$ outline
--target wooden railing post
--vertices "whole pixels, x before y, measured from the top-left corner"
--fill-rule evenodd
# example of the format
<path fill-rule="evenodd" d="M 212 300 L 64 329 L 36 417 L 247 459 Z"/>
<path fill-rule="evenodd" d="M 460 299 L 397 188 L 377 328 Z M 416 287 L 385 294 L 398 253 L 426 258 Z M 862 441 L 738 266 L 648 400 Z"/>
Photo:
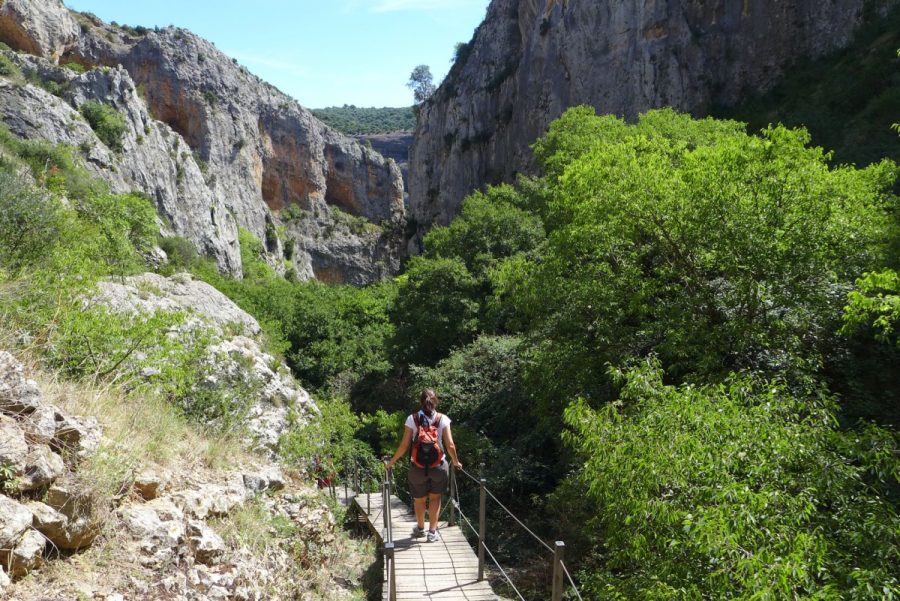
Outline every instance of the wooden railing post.
<path fill-rule="evenodd" d="M 450 486 L 449 490 L 450 498 L 449 502 L 450 504 L 450 508 L 448 524 L 451 527 L 456 525 L 456 517 L 455 515 L 456 509 L 454 504 L 456 496 L 455 467 L 451 462 L 450 469 Z"/>
<path fill-rule="evenodd" d="M 385 483 L 386 494 L 384 511 L 386 518 L 386 524 L 388 532 L 389 541 L 393 542 L 392 533 L 391 499 L 392 492 L 391 485 L 392 469 L 388 468 L 386 472 Z"/>
<path fill-rule="evenodd" d="M 396 584 L 395 553 L 394 542 L 384 544 L 385 565 L 387 574 L 386 577 L 388 588 L 388 601 L 396 601 L 397 597 Z"/>
<path fill-rule="evenodd" d="M 484 567 L 485 563 L 484 559 L 485 547 L 486 510 L 486 480 L 481 477 L 480 482 L 479 522 L 478 557 L 478 581 L 484 581 Z"/>
<path fill-rule="evenodd" d="M 563 568 L 562 564 L 564 557 L 565 545 L 563 541 L 556 541 L 554 551 L 552 577 L 552 590 L 551 601 L 562 601 L 563 597 L 564 585 Z"/>
<path fill-rule="evenodd" d="M 367 517 L 368 515 L 371 522 L 371 491 L 372 483 L 371 478 L 367 481 L 366 490 L 366 505 Z"/>

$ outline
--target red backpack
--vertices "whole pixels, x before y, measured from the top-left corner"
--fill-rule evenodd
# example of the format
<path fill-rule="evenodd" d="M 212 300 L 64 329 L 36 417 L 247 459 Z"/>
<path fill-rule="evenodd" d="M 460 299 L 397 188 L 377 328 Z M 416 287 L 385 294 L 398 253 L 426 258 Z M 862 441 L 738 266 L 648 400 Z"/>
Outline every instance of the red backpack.
<path fill-rule="evenodd" d="M 444 458 L 444 454 L 438 441 L 438 437 L 441 415 L 437 414 L 433 422 L 425 416 L 420 422 L 420 413 L 416 413 L 412 416 L 417 429 L 413 443 L 412 454 L 412 463 L 419 468 L 431 468 L 439 466 Z"/>

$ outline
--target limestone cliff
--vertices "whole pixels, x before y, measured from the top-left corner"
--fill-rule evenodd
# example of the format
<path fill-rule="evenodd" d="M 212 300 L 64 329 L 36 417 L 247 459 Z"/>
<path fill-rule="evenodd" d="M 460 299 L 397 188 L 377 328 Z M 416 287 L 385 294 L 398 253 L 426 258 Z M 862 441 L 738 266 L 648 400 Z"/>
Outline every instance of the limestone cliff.
<path fill-rule="evenodd" d="M 703 115 L 712 104 L 729 105 L 748 94 L 766 90 L 778 80 L 786 66 L 802 57 L 817 56 L 847 44 L 866 10 L 876 14 L 896 1 L 836 0 L 825 2 L 806 0 L 718 0 L 713 2 L 693 0 L 590 1 L 586 0 L 492 0 L 485 19 L 436 93 L 422 106 L 410 159 L 410 212 L 420 226 L 447 222 L 456 214 L 466 193 L 485 184 L 512 180 L 517 173 L 530 170 L 532 158 L 529 147 L 566 108 L 583 104 L 593 105 L 598 111 L 631 118 L 650 108 L 666 106 Z"/>
<path fill-rule="evenodd" d="M 292 205 L 315 217 L 306 228 L 290 228 L 290 232 L 308 231 L 337 212 L 336 223 L 344 213 L 375 223 L 398 223 L 404 219 L 403 185 L 399 168 L 376 152 L 325 126 L 295 101 L 253 75 L 206 41 L 180 28 L 154 30 L 113 27 L 93 17 L 68 11 L 58 0 L 6 0 L 0 3 L 0 39 L 16 50 L 61 63 L 80 63 L 97 81 L 108 77 L 100 67 L 125 70 L 115 77 L 125 82 L 133 112 L 143 110 L 148 118 L 126 138 L 142 138 L 142 144 L 155 155 L 170 153 L 180 180 L 201 178 L 202 187 L 173 186 L 168 180 L 173 171 L 170 164 L 146 162 L 133 143 L 124 149 L 118 162 L 135 164 L 131 170 L 111 178 L 151 195 L 173 226 L 174 233 L 187 237 L 216 258 L 223 270 L 240 273 L 239 259 L 235 267 L 235 221 L 265 241 L 273 263 L 280 268 L 284 243 L 279 212 Z M 306 253 L 307 246 L 322 247 L 315 239 L 295 238 L 293 259 L 300 277 L 314 277 L 323 264 L 331 280 L 362 282 L 379 279 L 399 268 L 399 245 L 395 236 L 382 236 L 374 242 L 388 261 L 359 270 L 357 251 L 370 254 L 371 238 L 348 240 L 333 252 Z M 124 111 L 122 94 L 107 89 L 102 100 Z M 44 137 L 63 138 L 65 134 L 42 125 Z M 162 144 L 157 144 L 155 132 L 172 132 Z M 202 245 L 198 229 L 209 229 L 207 244 Z M 77 95 L 63 95 L 65 102 L 78 106 Z M 346 275 L 342 270 L 344 263 L 355 265 Z M 7 110 L 4 122 L 16 121 Z M 142 171 L 150 180 L 132 176 Z M 35 131 L 17 131 L 21 135 L 33 135 Z M 39 94 L 33 90 L 16 95 Z M 143 135 L 144 123 L 151 132 Z"/>

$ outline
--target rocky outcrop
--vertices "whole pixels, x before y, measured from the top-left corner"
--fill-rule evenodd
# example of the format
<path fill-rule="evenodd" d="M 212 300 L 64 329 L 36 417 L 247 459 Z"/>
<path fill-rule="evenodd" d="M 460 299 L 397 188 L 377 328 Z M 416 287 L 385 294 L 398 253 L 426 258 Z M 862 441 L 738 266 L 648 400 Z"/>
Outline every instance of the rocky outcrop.
<path fill-rule="evenodd" d="M 0 350 L 0 591 L 9 584 L 9 578 L 18 578 L 43 565 L 48 542 L 61 550 L 75 550 L 89 545 L 99 533 L 98 513 L 90 502 L 90 496 L 77 491 L 67 480 L 70 474 L 86 456 L 95 451 L 100 443 L 101 433 L 95 419 L 70 416 L 45 401 L 34 381 L 25 378 L 23 366 L 9 353 Z M 44 497 L 46 503 L 26 500 L 28 496 Z"/>
<path fill-rule="evenodd" d="M 308 393 L 291 377 L 288 367 L 263 351 L 257 338 L 262 334 L 257 321 L 213 287 L 184 273 L 168 277 L 148 273 L 100 283 L 96 294 L 87 302 L 103 305 L 118 313 L 151 315 L 158 311 L 189 313 L 187 321 L 173 334 L 188 339 L 201 338 L 210 340 L 206 353 L 207 376 L 202 385 L 208 389 L 230 389 L 236 382 L 243 383 L 253 398 L 239 400 L 248 403 L 247 413 L 242 421 L 251 437 L 247 445 L 272 453 L 290 424 L 302 424 L 318 410 Z M 159 376 L 164 366 L 148 364 L 138 357 L 133 368 L 150 383 Z M 209 336 L 194 336 L 201 330 Z"/>
<path fill-rule="evenodd" d="M 120 64 L 126 72 L 110 78 L 97 68 L 67 101 L 77 106 L 82 97 L 101 99 L 128 113 L 133 129 L 126 137 L 122 156 L 107 156 L 101 150 L 89 158 L 97 170 L 120 171 L 127 184 L 153 197 L 175 233 L 191 240 L 205 253 L 214 256 L 224 270 L 240 274 L 240 263 L 235 264 L 234 220 L 264 241 L 274 266 L 281 271 L 284 248 L 289 245 L 302 255 L 306 239 L 297 237 L 289 244 L 279 234 L 280 212 L 290 207 L 313 212 L 326 219 L 336 210 L 374 223 L 403 221 L 405 212 L 402 176 L 395 163 L 324 125 L 295 101 L 253 75 L 206 41 L 182 29 L 141 30 L 108 25 L 91 16 L 66 12 L 58 0 L 15 0 L 16 10 L 11 17 L 25 33 L 16 48 L 66 63 L 77 62 L 88 68 L 107 67 L 115 74 Z M 358 279 L 359 271 L 351 267 L 345 279 L 342 270 L 345 248 L 332 253 L 292 256 L 295 263 L 312 267 L 298 270 L 300 277 L 314 277 L 322 261 L 331 275 L 336 266 L 340 282 Z M 51 36 L 51 26 L 41 17 L 46 13 L 55 14 L 60 22 L 78 21 L 79 31 L 75 38 L 61 36 L 51 51 L 39 39 Z M 71 134 L 61 133 L 59 119 L 39 128 L 52 140 L 71 138 Z M 23 135 L 33 135 L 46 116 L 33 110 L 21 121 L 31 121 L 31 128 L 21 127 Z M 399 248 L 400 240 L 385 238 L 377 242 Z M 15 95 L 38 95 L 37 101 L 46 98 L 33 90 Z M 364 272 L 383 277 L 382 270 L 371 268 Z M 14 120 L 13 110 L 7 110 L 2 119 Z M 0 41 L 12 41 L 0 28 Z M 207 231 L 209 240 L 200 240 L 199 231 Z M 133 96 L 145 115 L 130 103 Z M 81 82 L 86 76 L 65 79 Z"/>
<path fill-rule="evenodd" d="M 492 0 L 485 19 L 436 93 L 421 108 L 410 167 L 410 213 L 419 225 L 446 223 L 457 213 L 464 195 L 483 185 L 513 180 L 516 174 L 533 169 L 529 147 L 566 108 L 582 104 L 593 105 L 599 112 L 632 117 L 651 108 L 668 106 L 702 115 L 713 104 L 729 105 L 745 95 L 766 90 L 778 80 L 786 66 L 805 56 L 817 56 L 848 43 L 866 8 L 882 9 L 896 1 L 837 0 L 825 3 L 811 0 L 716 1 L 656 0 L 637 2 L 596 2 L 565 0 Z"/>
<path fill-rule="evenodd" d="M 0 79 L 0 120 L 18 137 L 26 139 L 43 139 L 78 149 L 88 170 L 108 183 L 112 191 L 119 193 L 138 191 L 148 196 L 156 204 L 164 234 L 181 236 L 191 241 L 201 253 L 214 259 L 222 272 L 240 276 L 241 268 L 236 221 L 225 205 L 208 187 L 196 158 L 181 137 L 168 126 L 152 118 L 128 73 L 122 68 L 96 69 L 80 75 L 68 69 L 56 67 L 44 60 L 23 56 L 15 56 L 24 72 L 35 74 L 41 81 L 54 82 L 59 97 L 37 86 Z M 77 110 L 89 101 L 100 102 L 113 108 L 124 118 L 127 127 L 121 138 L 119 149 L 111 149 L 100 139 Z"/>
<path fill-rule="evenodd" d="M 60 2 L 37 2 L 30 0 L 3 0 L 0 4 L 0 38 L 14 49 L 55 60 L 67 49 L 72 47 L 77 41 L 79 30 L 78 23 Z"/>

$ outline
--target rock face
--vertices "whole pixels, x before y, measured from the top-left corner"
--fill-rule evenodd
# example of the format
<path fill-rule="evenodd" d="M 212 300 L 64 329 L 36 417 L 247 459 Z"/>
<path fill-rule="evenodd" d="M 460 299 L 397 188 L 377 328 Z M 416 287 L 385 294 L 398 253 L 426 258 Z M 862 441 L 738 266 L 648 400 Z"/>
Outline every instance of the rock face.
<path fill-rule="evenodd" d="M 79 31 L 78 23 L 60 2 L 37 2 L 29 0 L 6 0 L 0 3 L 0 37 L 12 48 L 36 55 L 57 59 L 66 48 L 70 47 L 76 42 Z"/>
<path fill-rule="evenodd" d="M 336 265 L 340 281 L 358 281 L 360 271 L 353 266 L 344 277 L 341 267 L 347 259 L 346 246 L 324 256 L 305 252 L 307 231 L 323 232 L 346 214 L 374 223 L 401 223 L 405 216 L 403 181 L 396 163 L 325 126 L 297 102 L 257 78 L 206 41 L 182 29 L 136 30 L 110 26 L 91 16 L 67 12 L 58 0 L 17 0 L 0 25 L 0 40 L 18 49 L 65 63 L 77 62 L 92 70 L 81 76 L 54 68 L 48 61 L 34 61 L 29 70 L 72 87 L 59 101 L 29 85 L 5 84 L 0 99 L 0 116 L 18 136 L 40 137 L 88 148 L 87 163 L 117 189 L 136 189 L 151 196 L 171 228 L 170 233 L 188 238 L 204 253 L 215 258 L 223 271 L 239 275 L 241 268 L 237 246 L 236 225 L 243 226 L 265 242 L 272 264 L 281 271 L 287 245 L 300 277 L 317 277 L 320 263 L 331 279 Z M 101 146 L 83 121 L 67 129 L 65 124 L 76 121 L 72 109 L 89 100 L 98 100 L 117 108 L 130 123 L 119 154 Z M 309 227 L 284 234 L 279 213 L 288 208 L 309 218 Z M 393 237 L 376 241 L 390 248 L 379 254 L 393 258 L 401 241 Z M 380 266 L 364 270 L 366 281 L 386 277 Z M 55 33 L 58 24 L 67 32 L 71 21 L 78 23 L 75 37 Z M 350 245 L 365 250 L 371 241 L 365 239 Z M 388 263 L 392 273 L 399 269 L 399 258 Z"/>
<path fill-rule="evenodd" d="M 867 6 L 881 11 L 896 1 L 835 0 L 828 3 L 810 0 L 732 0 L 709 2 L 690 0 L 651 0 L 635 2 L 598 2 L 568 0 L 493 0 L 473 39 L 435 94 L 422 107 L 410 160 L 410 215 L 419 225 L 446 224 L 457 213 L 465 194 L 484 185 L 508 181 L 533 166 L 529 147 L 566 108 L 583 104 L 592 105 L 600 112 L 632 118 L 648 109 L 666 106 L 702 115 L 712 104 L 729 105 L 748 94 L 764 91 L 776 82 L 786 66 L 802 57 L 819 55 L 848 43 Z"/>

